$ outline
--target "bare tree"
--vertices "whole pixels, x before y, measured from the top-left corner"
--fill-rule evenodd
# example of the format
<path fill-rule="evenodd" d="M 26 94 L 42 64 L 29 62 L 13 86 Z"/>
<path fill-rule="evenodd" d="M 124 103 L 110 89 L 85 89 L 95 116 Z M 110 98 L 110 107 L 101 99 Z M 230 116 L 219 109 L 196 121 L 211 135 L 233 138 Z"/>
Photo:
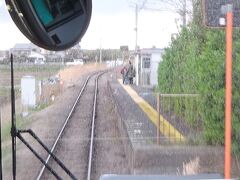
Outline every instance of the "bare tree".
<path fill-rule="evenodd" d="M 175 13 L 179 14 L 182 20 L 182 25 L 184 28 L 187 24 L 187 16 L 192 14 L 192 1 L 195 1 L 193 0 L 145 0 L 139 1 L 141 0 L 135 1 L 137 0 L 133 1 L 128 0 L 129 3 L 132 4 L 137 4 L 141 9 L 153 11 L 166 11 Z"/>
<path fill-rule="evenodd" d="M 195 1 L 193 0 L 151 0 L 151 1 L 148 8 L 149 10 L 158 11 L 165 11 L 172 12 L 177 14 L 181 17 L 182 27 L 186 27 L 187 25 L 187 17 L 192 15 L 192 1 Z M 175 21 L 179 33 L 179 28 L 177 24 L 177 18 Z M 155 8 L 150 8 L 153 7 Z"/>
<path fill-rule="evenodd" d="M 186 27 L 187 23 L 187 16 L 192 13 L 192 1 L 195 1 L 193 0 L 127 0 L 130 6 L 131 7 L 135 8 L 135 27 L 134 29 L 136 33 L 135 42 L 135 49 L 137 52 L 138 46 L 138 14 L 141 10 L 160 11 L 167 11 L 179 14 L 182 20 L 182 27 Z"/>
<path fill-rule="evenodd" d="M 179 14 L 182 20 L 182 25 L 184 28 L 187 24 L 187 16 L 192 14 L 192 1 L 194 0 L 150 0 L 147 7 L 146 8 L 150 10 L 161 11 L 168 11 L 173 12 Z"/>

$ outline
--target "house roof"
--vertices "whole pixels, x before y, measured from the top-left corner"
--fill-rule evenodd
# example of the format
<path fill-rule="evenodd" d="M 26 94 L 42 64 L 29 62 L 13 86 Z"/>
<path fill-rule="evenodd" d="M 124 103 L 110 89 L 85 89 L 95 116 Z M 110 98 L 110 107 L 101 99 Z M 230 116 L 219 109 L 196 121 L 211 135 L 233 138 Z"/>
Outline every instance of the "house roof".
<path fill-rule="evenodd" d="M 17 44 L 16 43 L 12 49 L 13 50 L 17 50 L 15 49 L 20 50 L 25 50 L 30 49 L 28 50 L 35 49 L 41 49 L 39 47 L 31 43 L 18 43 Z"/>
<path fill-rule="evenodd" d="M 31 52 L 31 54 L 27 57 L 32 58 L 40 58 L 45 59 L 45 55 L 44 57 L 42 54 L 35 52 Z"/>
<path fill-rule="evenodd" d="M 146 49 L 141 49 L 140 52 L 142 54 L 154 54 L 154 53 L 158 54 L 162 54 L 164 51 L 164 49 L 158 48 L 144 48 Z"/>
<path fill-rule="evenodd" d="M 0 50 L 0 58 L 2 56 L 6 56 L 7 52 L 7 51 Z"/>

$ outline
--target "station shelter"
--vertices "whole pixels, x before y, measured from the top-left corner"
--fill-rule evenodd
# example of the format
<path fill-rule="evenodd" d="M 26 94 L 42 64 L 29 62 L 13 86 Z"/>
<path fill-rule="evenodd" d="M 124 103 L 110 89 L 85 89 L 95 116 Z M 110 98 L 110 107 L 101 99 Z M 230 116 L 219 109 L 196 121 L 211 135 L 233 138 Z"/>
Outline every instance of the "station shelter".
<path fill-rule="evenodd" d="M 148 49 L 140 49 L 135 55 L 134 63 L 136 74 L 135 82 L 137 86 L 152 87 L 156 86 L 158 82 L 158 66 L 161 61 L 162 61 L 162 57 L 164 50 L 165 49 L 154 48 L 150 48 Z"/>

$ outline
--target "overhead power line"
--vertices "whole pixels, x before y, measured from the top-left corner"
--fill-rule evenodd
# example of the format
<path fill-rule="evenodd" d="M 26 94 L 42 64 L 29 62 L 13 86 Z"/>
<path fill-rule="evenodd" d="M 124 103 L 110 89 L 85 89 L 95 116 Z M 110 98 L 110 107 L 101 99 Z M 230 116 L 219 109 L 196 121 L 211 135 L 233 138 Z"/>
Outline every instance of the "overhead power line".
<path fill-rule="evenodd" d="M 169 12 L 176 13 L 180 15 L 182 20 L 182 26 L 185 27 L 186 27 L 187 23 L 187 13 L 188 15 L 191 10 L 191 5 L 190 1 L 192 0 L 127 0 L 129 4 L 129 6 L 135 9 L 135 27 L 134 29 L 136 34 L 135 35 L 135 50 L 137 50 L 138 46 L 138 15 L 141 10 L 145 10 L 161 12 Z"/>

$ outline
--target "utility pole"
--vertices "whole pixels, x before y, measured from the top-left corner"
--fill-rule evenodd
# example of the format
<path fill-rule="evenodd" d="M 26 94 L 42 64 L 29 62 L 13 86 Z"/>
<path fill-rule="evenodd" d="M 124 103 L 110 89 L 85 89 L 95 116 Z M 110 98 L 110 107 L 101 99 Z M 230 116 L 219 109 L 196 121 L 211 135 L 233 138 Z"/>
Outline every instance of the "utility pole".
<path fill-rule="evenodd" d="M 102 48 L 100 46 L 100 64 L 102 64 Z"/>
<path fill-rule="evenodd" d="M 100 38 L 100 50 L 99 54 L 100 52 L 99 56 L 100 64 L 102 64 L 102 43 Z"/>
<path fill-rule="evenodd" d="M 186 27 L 187 25 L 187 0 L 170 0 L 170 2 L 169 4 L 169 0 L 166 0 L 164 3 L 169 5 L 174 12 L 179 14 L 181 16 L 182 20 L 182 27 Z M 142 0 L 142 3 L 134 1 L 134 7 L 133 5 L 131 6 L 135 8 L 135 29 L 134 27 L 135 33 L 135 52 L 137 52 L 138 46 L 138 14 L 142 9 L 154 11 L 167 11 L 166 9 L 162 8 L 152 7 L 154 8 L 146 7 L 146 2 L 147 4 L 148 0 Z M 175 4 L 174 2 L 179 2 Z"/>
<path fill-rule="evenodd" d="M 183 12 L 182 17 L 183 27 L 186 27 L 187 23 L 187 19 L 186 21 L 187 15 L 187 0 L 183 0 Z"/>
<path fill-rule="evenodd" d="M 2 135 L 1 129 L 2 129 L 1 125 L 2 121 L 1 123 L 2 119 L 1 112 L 1 107 L 0 110 L 0 179 L 2 180 L 3 179 L 3 175 L 2 162 L 2 138 L 1 133 Z"/>
<path fill-rule="evenodd" d="M 135 41 L 135 50 L 137 53 L 138 45 L 138 4 L 136 4 L 135 11 L 135 30 L 136 34 Z"/>
<path fill-rule="evenodd" d="M 139 4 L 141 3 L 136 1 L 132 3 L 135 3 L 130 6 L 135 8 L 135 29 L 134 27 L 135 33 L 135 51 L 137 51 L 138 47 L 138 14 L 141 10 L 145 8 L 145 4 L 147 3 L 147 0 L 142 0 L 141 4 Z"/>

